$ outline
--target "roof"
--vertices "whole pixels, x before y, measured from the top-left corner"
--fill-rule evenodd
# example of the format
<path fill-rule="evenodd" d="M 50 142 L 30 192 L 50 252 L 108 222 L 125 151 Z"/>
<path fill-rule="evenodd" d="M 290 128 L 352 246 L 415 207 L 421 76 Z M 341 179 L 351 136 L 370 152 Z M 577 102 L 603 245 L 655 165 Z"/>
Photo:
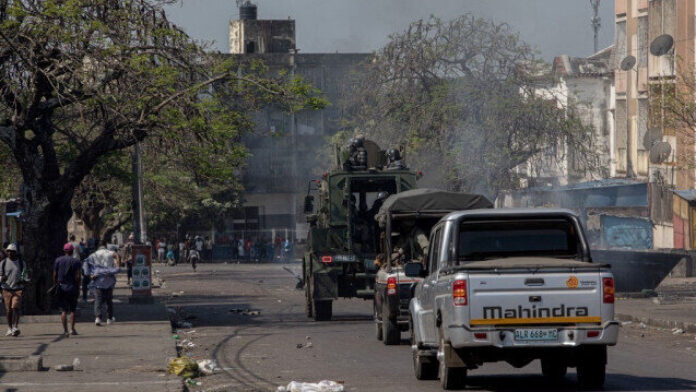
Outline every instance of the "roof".
<path fill-rule="evenodd" d="M 639 180 L 624 178 L 610 178 L 608 179 L 604 179 L 570 184 L 562 186 L 555 186 L 537 187 L 527 188 L 528 191 L 545 192 L 567 191 L 580 190 L 587 190 L 612 187 L 617 187 L 639 185 L 647 185 L 647 182 Z"/>
<path fill-rule="evenodd" d="M 673 192 L 683 199 L 687 201 L 696 201 L 696 189 L 690 189 L 686 190 L 676 190 Z"/>
<path fill-rule="evenodd" d="M 465 211 L 459 211 L 451 213 L 444 217 L 442 220 L 457 220 L 464 217 L 475 217 L 479 216 L 484 217 L 508 217 L 512 216 L 529 217 L 539 216 L 558 215 L 578 217 L 576 213 L 570 210 L 561 208 L 501 208 L 499 209 L 477 209 Z"/>
<path fill-rule="evenodd" d="M 452 211 L 475 209 L 493 208 L 493 204 L 488 199 L 481 195 L 452 192 L 442 190 L 425 188 L 420 188 L 399 193 L 391 196 L 386 199 L 380 209 L 376 217 L 385 216 L 390 213 L 425 213 L 440 212 L 444 213 Z"/>
<path fill-rule="evenodd" d="M 612 71 L 608 60 L 602 59 L 595 59 L 576 57 L 571 57 L 567 55 L 563 55 L 554 57 L 552 73 L 558 77 L 570 77 L 593 76 L 603 76 L 611 73 Z"/>

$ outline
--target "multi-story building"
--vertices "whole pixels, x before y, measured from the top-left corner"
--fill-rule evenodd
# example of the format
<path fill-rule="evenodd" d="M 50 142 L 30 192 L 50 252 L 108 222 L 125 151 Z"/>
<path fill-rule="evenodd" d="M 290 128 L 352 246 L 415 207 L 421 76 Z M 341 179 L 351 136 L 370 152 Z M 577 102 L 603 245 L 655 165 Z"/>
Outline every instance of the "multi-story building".
<path fill-rule="evenodd" d="M 230 21 L 230 54 L 245 59 L 255 58 L 263 60 L 271 71 L 284 70 L 289 73 L 301 76 L 321 91 L 329 102 L 329 106 L 322 110 L 287 113 L 271 106 L 255 115 L 256 131 L 244 139 L 251 155 L 242 177 L 245 189 L 243 209 L 227 224 L 238 235 L 270 237 L 275 234 L 301 239 L 307 234 L 302 212 L 302 201 L 310 180 L 320 173 L 328 164 L 327 137 L 340 130 L 343 116 L 340 104 L 341 98 L 350 91 L 351 74 L 357 66 L 369 58 L 371 54 L 353 53 L 300 53 L 296 45 L 294 20 L 258 20 L 256 6 L 247 1 L 240 8 L 240 19 Z"/>
<path fill-rule="evenodd" d="M 694 73 L 694 23 L 696 5 L 694 1 L 680 0 L 615 0 L 615 112 L 616 134 L 613 152 L 617 175 L 657 182 L 679 189 L 690 189 L 695 187 L 694 146 L 694 130 L 676 127 L 665 121 L 666 114 L 662 107 L 663 94 L 679 87 L 681 73 Z M 650 48 L 657 38 L 669 34 L 674 44 L 671 48 L 665 47 L 666 55 L 657 56 L 652 53 Z M 671 154 L 659 154 L 659 150 L 665 151 L 666 143 Z"/>

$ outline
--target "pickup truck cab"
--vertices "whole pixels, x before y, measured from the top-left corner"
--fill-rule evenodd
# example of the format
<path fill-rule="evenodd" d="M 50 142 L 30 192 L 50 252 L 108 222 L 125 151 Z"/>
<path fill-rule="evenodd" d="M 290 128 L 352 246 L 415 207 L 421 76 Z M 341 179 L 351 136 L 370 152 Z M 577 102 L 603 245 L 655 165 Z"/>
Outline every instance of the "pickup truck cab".
<path fill-rule="evenodd" d="M 498 210 L 474 210 L 451 213 L 440 220 L 431 231 L 429 256 L 424 270 L 410 264 L 405 273 L 410 276 L 425 276 L 417 286 L 410 304 L 410 326 L 415 376 L 419 379 L 439 378 L 443 389 L 456 389 L 465 386 L 467 372 L 487 362 L 504 361 L 521 368 L 537 358 L 541 360 L 543 375 L 552 378 L 564 377 L 568 367 L 577 367 L 578 381 L 584 387 L 601 387 L 604 382 L 608 346 L 617 344 L 619 323 L 614 320 L 614 279 L 609 266 L 593 263 L 588 245 L 577 217 L 572 211 L 558 209 L 502 209 Z"/>

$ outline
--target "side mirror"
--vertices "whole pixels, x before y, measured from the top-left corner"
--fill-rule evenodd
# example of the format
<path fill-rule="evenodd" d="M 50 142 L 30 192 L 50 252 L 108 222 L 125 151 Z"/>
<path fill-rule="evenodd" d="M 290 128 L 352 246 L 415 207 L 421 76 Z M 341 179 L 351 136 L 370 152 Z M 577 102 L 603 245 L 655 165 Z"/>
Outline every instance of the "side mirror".
<path fill-rule="evenodd" d="M 310 195 L 306 195 L 304 201 L 304 213 L 306 214 L 310 214 L 314 212 L 314 207 L 313 203 L 314 199 L 314 196 Z"/>
<path fill-rule="evenodd" d="M 407 277 L 422 277 L 423 271 L 424 273 L 423 265 L 419 262 L 409 262 L 411 263 L 406 263 L 404 267 L 404 272 Z"/>

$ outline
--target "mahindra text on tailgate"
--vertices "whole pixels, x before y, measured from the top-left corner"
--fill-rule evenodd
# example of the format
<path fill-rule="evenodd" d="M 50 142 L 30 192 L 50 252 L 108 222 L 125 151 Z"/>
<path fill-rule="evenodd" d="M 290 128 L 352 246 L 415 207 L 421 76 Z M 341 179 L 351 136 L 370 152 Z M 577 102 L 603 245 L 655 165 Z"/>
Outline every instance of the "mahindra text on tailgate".
<path fill-rule="evenodd" d="M 538 275 L 520 274 L 505 275 L 488 273 L 480 274 L 470 274 L 469 279 L 471 297 L 470 302 L 470 323 L 471 327 L 482 326 L 511 326 L 577 324 L 600 324 L 602 320 L 602 286 L 599 271 L 592 272 L 568 273 L 546 273 Z M 547 340 L 545 336 L 538 337 L 530 336 L 527 340 Z M 548 341 L 553 337 L 548 336 Z"/>

